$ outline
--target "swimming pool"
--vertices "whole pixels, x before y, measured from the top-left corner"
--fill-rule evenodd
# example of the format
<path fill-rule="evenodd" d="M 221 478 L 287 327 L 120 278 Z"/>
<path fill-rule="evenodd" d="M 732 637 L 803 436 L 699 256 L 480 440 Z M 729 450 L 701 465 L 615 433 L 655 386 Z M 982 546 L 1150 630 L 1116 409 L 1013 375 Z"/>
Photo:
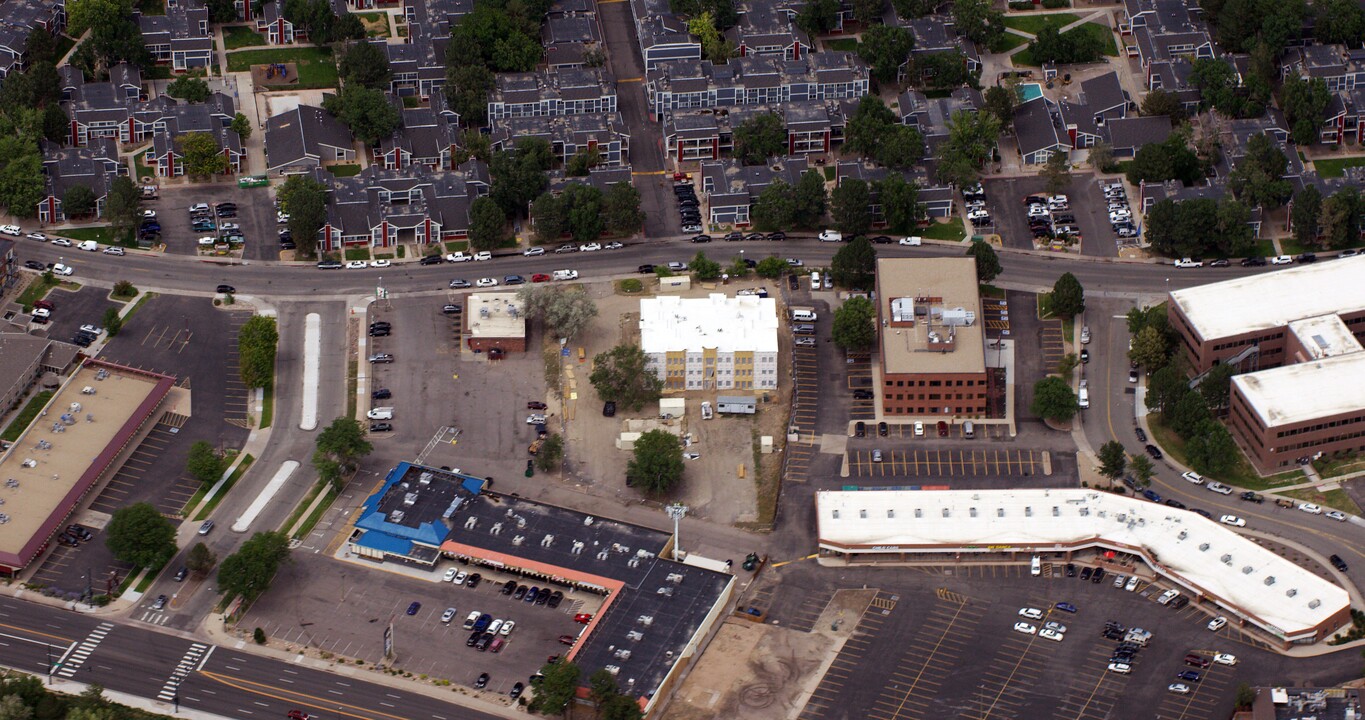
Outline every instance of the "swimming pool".
<path fill-rule="evenodd" d="M 1019 85 L 1019 90 L 1022 102 L 1027 102 L 1042 97 L 1043 93 L 1041 85 L 1037 83 L 1029 83 Z"/>

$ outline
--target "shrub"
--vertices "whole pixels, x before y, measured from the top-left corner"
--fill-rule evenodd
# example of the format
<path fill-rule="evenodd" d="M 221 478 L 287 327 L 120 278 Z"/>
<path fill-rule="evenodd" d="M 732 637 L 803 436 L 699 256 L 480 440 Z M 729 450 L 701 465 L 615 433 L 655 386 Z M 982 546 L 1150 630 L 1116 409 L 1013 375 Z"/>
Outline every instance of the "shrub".
<path fill-rule="evenodd" d="M 262 628 L 258 627 L 253 630 L 253 640 L 258 644 L 264 645 L 267 638 Z"/>
<path fill-rule="evenodd" d="M 1071 4 L 1069 0 L 1042 0 L 1042 7 L 1049 9 L 1057 9 L 1070 7 Z"/>
<path fill-rule="evenodd" d="M 1009 10 L 1024 11 L 1033 9 L 1033 3 L 1027 0 L 1016 0 L 1008 3 Z"/>
<path fill-rule="evenodd" d="M 637 293 L 643 291 L 643 283 L 638 279 L 634 278 L 630 278 L 620 281 L 620 287 L 621 291 L 627 293 Z"/>

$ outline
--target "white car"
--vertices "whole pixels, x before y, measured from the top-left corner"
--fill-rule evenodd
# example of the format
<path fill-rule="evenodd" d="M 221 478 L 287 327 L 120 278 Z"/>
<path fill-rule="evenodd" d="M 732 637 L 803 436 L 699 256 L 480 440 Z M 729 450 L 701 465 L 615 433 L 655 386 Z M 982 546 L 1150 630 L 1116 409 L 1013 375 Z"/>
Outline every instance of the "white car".
<path fill-rule="evenodd" d="M 1048 210 L 1044 206 L 1038 205 L 1033 205 L 1028 208 L 1027 215 L 1030 218 L 1040 218 L 1049 216 Z"/>
<path fill-rule="evenodd" d="M 447 608 L 443 613 L 441 617 L 441 623 L 448 624 L 455 617 L 457 610 L 453 608 Z"/>
<path fill-rule="evenodd" d="M 1081 330 L 1080 339 L 1081 344 L 1085 345 L 1090 343 L 1091 339 L 1091 332 L 1089 326 L 1083 326 Z"/>
<path fill-rule="evenodd" d="M 1182 473 L 1182 478 L 1196 485 L 1202 485 L 1204 481 L 1203 477 L 1192 471 L 1189 471 Z"/>
<path fill-rule="evenodd" d="M 1049 204 L 1058 203 L 1066 204 L 1070 201 L 1067 196 L 1063 194 L 1058 194 L 1047 197 L 1047 201 Z"/>
<path fill-rule="evenodd" d="M 51 310 L 47 308 L 34 308 L 31 314 L 34 319 L 45 321 L 51 318 Z"/>
<path fill-rule="evenodd" d="M 1189 258 L 1183 258 L 1175 261 L 1174 265 L 1178 268 L 1198 268 L 1204 266 L 1202 261 Z M 1116 213 L 1111 213 L 1111 220 L 1115 214 Z"/>
<path fill-rule="evenodd" d="M 1233 491 L 1231 487 L 1217 482 L 1210 482 L 1207 486 L 1207 490 L 1224 495 L 1230 495 Z"/>
<path fill-rule="evenodd" d="M 117 256 L 123 256 L 126 254 L 123 248 L 115 246 L 108 246 L 102 252 L 103 254 Z"/>
<path fill-rule="evenodd" d="M 1108 671 L 1119 674 L 1131 674 L 1131 665 L 1127 663 L 1115 662 L 1108 663 Z"/>
<path fill-rule="evenodd" d="M 34 232 L 28 233 L 26 237 L 33 240 L 44 242 L 48 240 L 48 238 L 43 232 Z"/>
<path fill-rule="evenodd" d="M 53 266 L 52 271 L 55 275 L 64 276 L 70 276 L 74 274 L 74 269 L 71 267 L 60 263 Z"/>
<path fill-rule="evenodd" d="M 104 331 L 102 327 L 86 324 L 81 326 L 80 325 L 80 330 L 94 335 L 101 335 Z"/>
<path fill-rule="evenodd" d="M 1168 686 L 1168 691 L 1177 694 L 1190 694 L 1190 688 L 1188 685 L 1181 683 L 1174 683 L 1169 685 Z"/>
<path fill-rule="evenodd" d="M 3 234 L 18 237 L 22 234 L 22 230 L 20 226 L 14 225 L 0 225 L 0 234 Z"/>
<path fill-rule="evenodd" d="M 1344 522 L 1348 520 L 1347 516 L 1339 511 L 1332 510 L 1325 513 L 1326 517 L 1337 521 Z"/>
<path fill-rule="evenodd" d="M 500 619 L 494 619 L 485 631 L 491 635 L 496 635 L 503 625 L 503 621 Z"/>
<path fill-rule="evenodd" d="M 967 213 L 967 218 L 970 220 L 980 219 L 982 218 L 989 217 L 989 213 L 983 209 L 981 210 L 974 210 Z"/>
<path fill-rule="evenodd" d="M 346 269 L 365 269 L 368 267 L 368 263 L 364 261 L 348 261 L 345 266 Z"/>
<path fill-rule="evenodd" d="M 237 231 L 241 229 L 239 224 L 230 222 L 218 224 L 218 229 L 221 231 Z"/>
<path fill-rule="evenodd" d="M 913 426 L 914 436 L 917 437 L 923 437 L 925 433 L 924 426 L 922 421 L 916 421 Z"/>
<path fill-rule="evenodd" d="M 1270 258 L 1270 265 L 1289 265 L 1293 263 L 1293 259 L 1292 256 L 1286 255 L 1281 255 Z"/>
<path fill-rule="evenodd" d="M 842 242 L 843 238 L 842 234 L 838 231 L 826 229 L 821 232 L 818 238 L 820 242 Z"/>
<path fill-rule="evenodd" d="M 515 622 L 511 620 L 505 620 L 503 623 L 499 631 L 499 635 L 506 636 L 510 635 L 515 626 Z"/>
<path fill-rule="evenodd" d="M 603 246 L 603 250 L 611 250 L 625 248 L 624 244 L 618 241 L 613 241 Z"/>
<path fill-rule="evenodd" d="M 192 213 L 197 212 L 209 212 L 211 209 L 209 205 L 205 203 L 197 203 L 188 207 L 188 211 Z"/>
<path fill-rule="evenodd" d="M 1027 622 L 1016 622 L 1013 627 L 1015 631 L 1030 635 L 1034 635 L 1037 634 L 1037 627 Z"/>
<path fill-rule="evenodd" d="M 473 261 L 487 261 L 492 259 L 492 255 L 490 251 L 482 251 L 474 253 L 473 257 Z"/>
<path fill-rule="evenodd" d="M 901 238 L 898 242 L 899 245 L 910 246 L 918 246 L 922 245 L 922 238 L 917 236 Z"/>
<path fill-rule="evenodd" d="M 564 269 L 554 271 L 552 275 L 554 281 L 564 281 L 579 279 L 579 273 L 575 270 Z"/>
<path fill-rule="evenodd" d="M 1134 592 L 1139 584 L 1139 579 L 1136 575 L 1129 578 L 1124 587 L 1125 590 L 1129 592 Z"/>
<path fill-rule="evenodd" d="M 1318 504 L 1305 503 L 1299 505 L 1298 509 L 1306 513 L 1318 515 L 1323 513 L 1322 509 Z"/>
<path fill-rule="evenodd" d="M 290 215 L 286 213 L 277 212 L 277 224 L 287 224 L 290 219 Z"/>
<path fill-rule="evenodd" d="M 545 254 L 545 249 L 542 247 L 532 247 L 523 251 L 523 256 L 539 256 Z"/>
<path fill-rule="evenodd" d="M 531 425 L 544 424 L 546 421 L 546 416 L 542 414 L 532 414 L 527 416 L 526 420 L 526 424 Z"/>
<path fill-rule="evenodd" d="M 451 580 L 452 584 L 459 585 L 463 585 L 467 578 L 467 573 L 464 571 L 457 571 Z"/>
<path fill-rule="evenodd" d="M 580 245 L 579 250 L 581 252 L 589 252 L 598 251 L 602 249 L 601 244 L 594 242 Z"/>
<path fill-rule="evenodd" d="M 379 260 L 372 260 L 369 264 L 370 267 L 375 268 L 387 268 L 391 266 L 391 261 L 386 259 L 381 259 Z"/>
<path fill-rule="evenodd" d="M 459 263 L 471 261 L 471 257 L 461 252 L 455 252 L 445 256 L 445 262 L 454 263 Z"/>
<path fill-rule="evenodd" d="M 1049 621 L 1044 624 L 1045 629 L 1051 630 L 1059 633 L 1063 633 L 1067 632 L 1067 626 L 1057 621 Z"/>
<path fill-rule="evenodd" d="M 1217 616 L 1207 624 L 1207 629 L 1210 631 L 1217 631 L 1223 628 L 1227 623 L 1226 617 L 1221 616 Z"/>
<path fill-rule="evenodd" d="M 157 212 L 152 209 L 145 209 L 141 211 L 140 216 L 145 219 L 155 219 L 157 216 Z"/>
<path fill-rule="evenodd" d="M 1051 629 L 1043 629 L 1038 633 L 1039 637 L 1059 642 L 1064 641 L 1064 633 Z"/>
<path fill-rule="evenodd" d="M 1043 618 L 1044 614 L 1042 610 L 1035 608 L 1025 607 L 1018 610 L 1018 615 L 1025 618 L 1037 620 Z"/>
<path fill-rule="evenodd" d="M 443 578 L 443 582 L 451 582 L 455 577 L 458 571 L 456 568 L 450 568 L 445 571 Z"/>
<path fill-rule="evenodd" d="M 476 286 L 481 288 L 488 287 L 495 287 L 500 283 L 494 278 L 489 278 L 481 278 L 476 281 Z"/>
<path fill-rule="evenodd" d="M 68 238 L 57 237 L 52 239 L 52 244 L 56 246 L 65 247 L 72 247 L 73 243 Z"/>
<path fill-rule="evenodd" d="M 1233 654 L 1218 653 L 1213 656 L 1213 661 L 1218 664 L 1233 666 L 1237 664 L 1237 659 Z"/>
<path fill-rule="evenodd" d="M 1237 527 L 1245 527 L 1246 523 L 1245 520 L 1234 515 L 1224 515 L 1220 517 L 1219 522 L 1226 525 Z"/>

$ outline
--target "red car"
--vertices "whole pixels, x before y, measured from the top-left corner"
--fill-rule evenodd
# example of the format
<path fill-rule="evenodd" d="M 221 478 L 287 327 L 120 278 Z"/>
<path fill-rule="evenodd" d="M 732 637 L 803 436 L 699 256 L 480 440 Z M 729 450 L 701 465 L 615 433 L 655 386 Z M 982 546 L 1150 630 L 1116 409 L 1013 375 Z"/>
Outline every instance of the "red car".
<path fill-rule="evenodd" d="M 593 615 L 586 613 L 579 613 L 574 616 L 574 621 L 578 623 L 584 624 L 588 624 L 592 621 Z"/>
<path fill-rule="evenodd" d="M 567 634 L 559 636 L 558 641 L 562 644 L 570 646 L 574 645 L 577 640 L 577 636 Z"/>
<path fill-rule="evenodd" d="M 528 410 L 543 410 L 547 409 L 546 403 L 535 401 L 528 401 L 526 406 Z"/>
<path fill-rule="evenodd" d="M 290 710 L 287 714 L 287 718 L 290 720 L 310 720 L 312 716 L 300 710 Z"/>
<path fill-rule="evenodd" d="M 551 276 L 548 274 L 540 273 L 536 273 L 531 276 L 531 281 L 534 283 L 547 282 L 551 281 Z"/>

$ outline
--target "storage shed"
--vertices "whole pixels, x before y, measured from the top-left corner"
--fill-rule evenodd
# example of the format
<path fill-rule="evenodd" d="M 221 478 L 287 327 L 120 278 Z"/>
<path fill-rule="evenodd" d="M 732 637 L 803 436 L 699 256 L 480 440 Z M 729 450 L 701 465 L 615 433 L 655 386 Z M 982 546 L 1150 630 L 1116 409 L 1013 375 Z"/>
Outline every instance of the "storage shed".
<path fill-rule="evenodd" d="M 757 401 L 755 397 L 737 396 L 718 396 L 717 401 L 717 411 L 721 413 L 740 414 L 756 414 L 756 409 Z"/>

